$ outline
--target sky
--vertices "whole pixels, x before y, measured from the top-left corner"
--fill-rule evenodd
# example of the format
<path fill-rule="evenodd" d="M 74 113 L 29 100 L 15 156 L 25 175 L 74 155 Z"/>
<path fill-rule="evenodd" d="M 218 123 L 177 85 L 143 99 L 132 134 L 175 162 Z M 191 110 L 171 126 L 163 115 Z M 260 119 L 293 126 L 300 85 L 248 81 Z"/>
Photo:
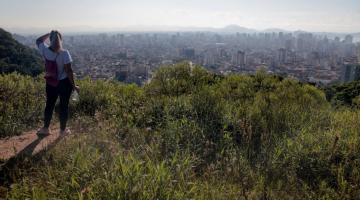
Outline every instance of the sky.
<path fill-rule="evenodd" d="M 56 0 L 0 0 L 0 27 L 11 29 L 19 28 L 30 29 L 49 29 L 60 28 L 80 31 L 90 27 L 101 29 L 119 29 L 133 27 L 213 27 L 218 28 L 233 24 L 249 28 L 261 30 L 272 28 L 279 28 L 289 30 L 302 30 L 316 32 L 360 32 L 360 0 Z"/>

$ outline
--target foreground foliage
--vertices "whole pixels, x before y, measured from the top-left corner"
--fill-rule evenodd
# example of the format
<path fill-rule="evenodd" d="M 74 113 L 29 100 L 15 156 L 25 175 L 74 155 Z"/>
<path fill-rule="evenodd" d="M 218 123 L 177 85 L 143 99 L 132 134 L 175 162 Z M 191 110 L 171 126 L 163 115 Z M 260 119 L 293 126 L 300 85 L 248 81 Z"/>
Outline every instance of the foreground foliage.
<path fill-rule="evenodd" d="M 341 107 L 334 109 L 326 99 L 324 92 L 312 86 L 289 79 L 285 79 L 260 72 L 252 76 L 244 75 L 216 76 L 199 67 L 191 67 L 185 62 L 170 68 L 161 68 L 147 86 L 123 85 L 116 82 L 92 81 L 88 79 L 80 81 L 81 92 L 79 101 L 71 105 L 74 120 L 72 126 L 77 134 L 68 138 L 47 154 L 40 162 L 30 163 L 31 169 L 24 170 L 23 174 L 17 177 L 6 197 L 10 199 L 22 199 L 26 198 L 41 199 L 53 198 L 64 199 L 258 199 L 355 199 L 360 196 L 360 132 L 360 111 L 355 108 Z"/>
<path fill-rule="evenodd" d="M 20 134 L 24 129 L 36 126 L 40 119 L 44 109 L 45 99 L 44 89 L 45 91 L 44 82 L 41 78 L 34 78 L 13 73 L 8 75 L 0 74 L 0 138 L 17 134 Z"/>

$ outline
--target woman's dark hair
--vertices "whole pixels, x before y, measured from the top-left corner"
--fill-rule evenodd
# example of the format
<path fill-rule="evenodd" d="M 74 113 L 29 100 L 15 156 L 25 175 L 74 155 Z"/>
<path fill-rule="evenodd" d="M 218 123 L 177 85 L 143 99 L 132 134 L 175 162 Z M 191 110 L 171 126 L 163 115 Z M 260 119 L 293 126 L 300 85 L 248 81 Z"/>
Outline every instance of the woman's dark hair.
<path fill-rule="evenodd" d="M 50 41 L 52 41 L 53 37 L 55 37 L 57 34 L 62 41 L 62 36 L 60 32 L 56 30 L 52 30 L 50 34 Z"/>
<path fill-rule="evenodd" d="M 55 51 L 57 52 L 61 50 L 62 48 L 62 35 L 57 31 L 53 30 L 52 32 L 51 30 L 50 37 L 50 48 Z"/>

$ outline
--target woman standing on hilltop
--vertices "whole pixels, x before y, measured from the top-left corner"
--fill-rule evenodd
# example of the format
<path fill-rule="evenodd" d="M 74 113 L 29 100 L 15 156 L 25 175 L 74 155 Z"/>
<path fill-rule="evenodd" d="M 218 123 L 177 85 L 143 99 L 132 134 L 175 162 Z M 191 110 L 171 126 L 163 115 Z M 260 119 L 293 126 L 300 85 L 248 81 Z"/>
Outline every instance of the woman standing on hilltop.
<path fill-rule="evenodd" d="M 66 128 L 66 125 L 68 117 L 68 106 L 70 97 L 73 90 L 79 92 L 79 87 L 75 85 L 73 72 L 71 64 L 72 63 L 72 59 L 69 51 L 62 48 L 62 35 L 57 31 L 51 31 L 51 33 L 46 34 L 38 38 L 36 41 L 38 48 L 45 61 L 45 69 L 46 73 L 45 77 L 46 81 L 46 107 L 44 113 L 44 127 L 39 130 L 37 134 L 40 136 L 46 136 L 50 134 L 49 127 L 55 105 L 58 95 L 60 98 L 60 134 L 66 134 L 70 133 L 70 130 Z M 46 44 L 45 41 L 49 38 L 50 40 L 50 45 Z"/>

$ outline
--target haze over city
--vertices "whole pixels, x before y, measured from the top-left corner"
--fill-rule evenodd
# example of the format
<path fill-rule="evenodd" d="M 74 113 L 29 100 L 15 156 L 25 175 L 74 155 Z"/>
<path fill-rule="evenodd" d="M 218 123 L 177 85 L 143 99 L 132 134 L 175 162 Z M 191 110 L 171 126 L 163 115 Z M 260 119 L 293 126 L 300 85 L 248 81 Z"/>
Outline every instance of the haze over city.
<path fill-rule="evenodd" d="M 162 0 L 147 1 L 141 0 L 104 0 L 100 2 L 95 0 L 82 0 L 72 1 L 68 0 L 54 1 L 38 0 L 34 1 L 18 0 L 1 0 L 0 5 L 0 22 L 1 26 L 14 32 L 35 33 L 54 28 L 69 32 L 84 31 L 110 31 L 133 30 L 137 31 L 158 30 L 190 30 L 194 28 L 205 27 L 218 28 L 233 24 L 251 29 L 261 30 L 277 28 L 291 31 L 300 30 L 315 32 L 343 32 L 351 33 L 360 32 L 360 0 L 319 0 L 315 1 L 305 0 L 298 1 L 275 0 L 270 1 L 260 0 L 247 1 L 243 0 L 225 0 L 221 1 L 211 0 L 204 0 L 186 1 L 174 0 L 170 1 Z"/>

